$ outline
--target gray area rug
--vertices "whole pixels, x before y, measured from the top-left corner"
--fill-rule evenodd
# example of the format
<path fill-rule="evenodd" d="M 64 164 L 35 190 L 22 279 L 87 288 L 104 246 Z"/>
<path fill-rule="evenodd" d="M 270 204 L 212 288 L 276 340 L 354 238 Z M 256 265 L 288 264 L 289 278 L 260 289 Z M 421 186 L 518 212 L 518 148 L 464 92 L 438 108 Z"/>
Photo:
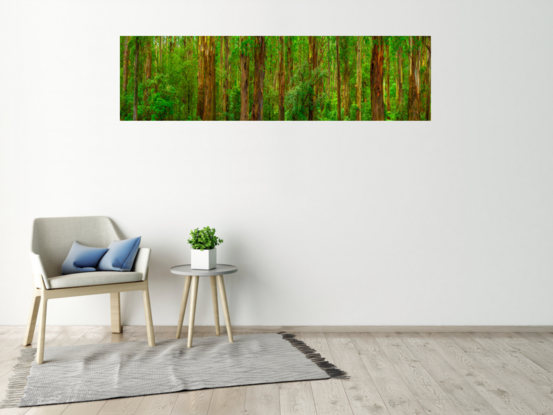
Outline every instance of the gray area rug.
<path fill-rule="evenodd" d="M 159 341 L 155 347 L 149 347 L 147 342 L 134 342 L 45 348 L 44 364 L 38 366 L 34 360 L 36 349 L 22 349 L 19 362 L 14 369 L 14 374 L 9 383 L 7 396 L 0 407 L 22 407 L 101 400 L 203 389 L 270 383 L 327 379 L 334 377 L 347 379 L 347 374 L 328 362 L 314 350 L 291 334 L 280 334 L 235 335 L 235 343 L 229 343 L 226 337 L 213 337 L 195 338 L 193 348 L 187 349 L 185 339 Z"/>

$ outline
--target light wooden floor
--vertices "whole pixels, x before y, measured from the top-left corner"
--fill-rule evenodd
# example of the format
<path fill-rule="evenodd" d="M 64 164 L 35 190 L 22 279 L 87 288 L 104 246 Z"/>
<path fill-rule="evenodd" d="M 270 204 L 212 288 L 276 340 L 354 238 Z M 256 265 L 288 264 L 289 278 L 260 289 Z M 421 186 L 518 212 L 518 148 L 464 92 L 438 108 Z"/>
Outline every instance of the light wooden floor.
<path fill-rule="evenodd" d="M 553 414 L 553 333 L 297 333 L 300 338 L 342 369 L 351 374 L 351 380 L 335 380 L 262 385 L 187 392 L 77 404 L 15 409 L 0 409 L 0 414 L 88 415 L 127 414 L 277 415 L 406 414 Z M 69 327 L 48 327 L 45 347 L 130 341 L 146 341 L 145 328 L 127 326 L 122 334 L 112 335 L 109 327 L 73 326 Z M 4 397 L 6 386 L 20 350 L 24 327 L 0 326 L 0 401 Z M 166 327 L 155 333 L 157 340 L 174 337 L 175 329 Z M 199 337 L 213 334 L 198 332 Z"/>

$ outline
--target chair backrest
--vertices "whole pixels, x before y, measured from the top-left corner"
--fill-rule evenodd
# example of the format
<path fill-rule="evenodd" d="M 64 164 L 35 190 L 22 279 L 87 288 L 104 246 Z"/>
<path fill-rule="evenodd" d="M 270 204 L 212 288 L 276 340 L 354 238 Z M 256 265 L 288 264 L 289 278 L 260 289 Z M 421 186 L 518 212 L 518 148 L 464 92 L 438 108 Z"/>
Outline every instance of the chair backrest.
<path fill-rule="evenodd" d="M 90 217 L 69 217 L 47 218 L 38 218 L 34 220 L 32 239 L 32 251 L 36 254 L 40 255 L 44 269 L 48 277 L 56 276 L 61 274 L 61 267 L 68 254 L 73 242 L 76 241 L 84 245 L 94 247 L 107 247 L 112 241 L 123 239 L 121 235 L 110 218 L 102 216 L 92 216 Z"/>

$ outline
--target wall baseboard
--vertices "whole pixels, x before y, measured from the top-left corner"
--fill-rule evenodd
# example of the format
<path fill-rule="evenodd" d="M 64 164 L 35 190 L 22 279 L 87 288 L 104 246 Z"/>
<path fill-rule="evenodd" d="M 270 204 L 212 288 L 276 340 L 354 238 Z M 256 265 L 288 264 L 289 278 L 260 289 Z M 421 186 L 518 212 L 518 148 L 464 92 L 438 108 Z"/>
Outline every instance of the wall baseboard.
<path fill-rule="evenodd" d="M 506 332 L 528 332 L 553 333 L 553 326 L 440 326 L 348 326 L 344 325 L 336 326 L 266 326 L 254 325 L 250 326 L 240 325 L 233 325 L 233 331 L 254 333 L 259 332 L 278 332 L 282 331 L 289 332 L 321 332 L 325 333 L 332 332 L 340 332 L 344 333 L 353 332 L 373 332 L 377 333 L 396 332 L 442 332 L 446 333 L 465 332 L 493 332 L 497 333 Z M 81 325 L 69 325 L 65 326 L 55 325 L 47 325 L 47 331 L 55 330 L 63 330 L 69 327 L 86 327 Z M 155 332 L 167 332 L 176 331 L 176 326 L 154 326 Z M 194 332 L 214 332 L 214 326 L 195 326 Z M 125 325 L 123 330 L 128 331 L 139 330 L 137 331 L 145 330 L 145 326 L 133 326 Z M 15 326 L 7 325 L 2 325 L 0 328 L 19 328 L 23 329 L 26 327 L 19 325 Z M 182 331 L 184 337 L 186 335 L 188 327 L 184 325 Z M 223 323 L 221 326 L 221 333 L 227 333 Z M 85 326 L 88 327 L 103 327 L 110 330 L 110 326 Z"/>
<path fill-rule="evenodd" d="M 232 325 L 233 331 L 240 332 L 278 332 L 282 331 L 291 332 L 380 332 L 466 332 L 553 332 L 553 326 L 258 326 L 246 326 Z M 209 332 L 214 331 L 214 326 L 194 326 L 195 332 Z M 176 330 L 176 326 L 156 326 L 155 331 L 171 331 Z M 187 326 L 183 326 L 183 333 L 186 333 Z M 125 326 L 128 327 L 145 327 L 143 326 Z M 224 325 L 221 325 L 221 330 L 224 331 Z"/>

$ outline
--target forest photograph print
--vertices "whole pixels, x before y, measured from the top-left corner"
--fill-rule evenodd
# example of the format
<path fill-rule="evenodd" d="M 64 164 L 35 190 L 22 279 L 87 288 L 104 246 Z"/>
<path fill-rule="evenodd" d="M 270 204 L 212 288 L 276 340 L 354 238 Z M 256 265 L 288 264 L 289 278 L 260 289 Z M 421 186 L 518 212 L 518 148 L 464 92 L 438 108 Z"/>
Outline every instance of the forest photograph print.
<path fill-rule="evenodd" d="M 125 121 L 406 121 L 431 121 L 431 36 L 120 36 L 120 120 Z"/>

